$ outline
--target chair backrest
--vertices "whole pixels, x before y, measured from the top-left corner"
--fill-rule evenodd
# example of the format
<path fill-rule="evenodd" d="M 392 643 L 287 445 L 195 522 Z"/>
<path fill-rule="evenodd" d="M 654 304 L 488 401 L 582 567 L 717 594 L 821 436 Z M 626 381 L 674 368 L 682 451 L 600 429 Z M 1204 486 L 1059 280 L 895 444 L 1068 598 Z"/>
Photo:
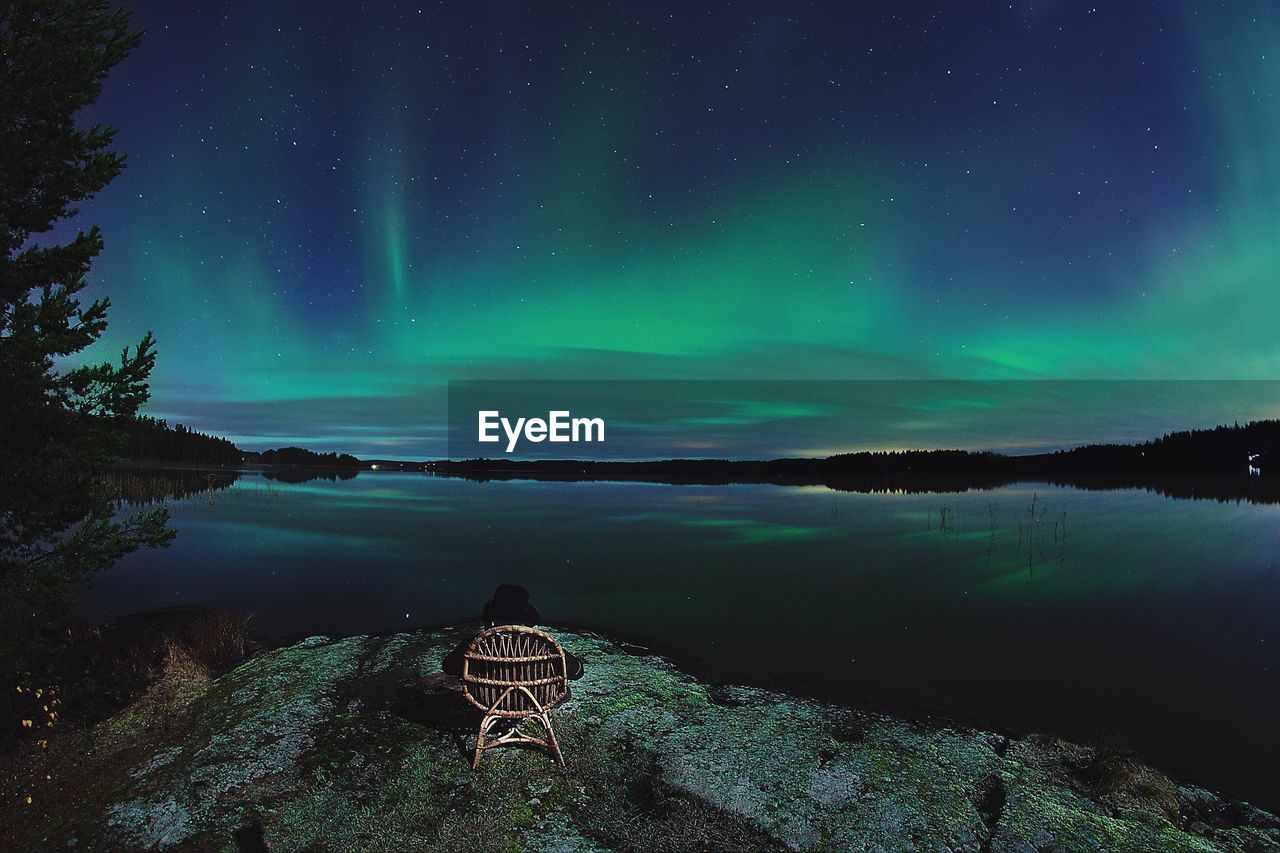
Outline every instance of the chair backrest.
<path fill-rule="evenodd" d="M 510 625 L 489 628 L 476 636 L 464 653 L 462 675 L 463 693 L 477 708 L 504 717 L 521 717 L 550 708 L 561 701 L 567 693 L 567 670 L 563 648 L 551 635 L 530 627 Z"/>

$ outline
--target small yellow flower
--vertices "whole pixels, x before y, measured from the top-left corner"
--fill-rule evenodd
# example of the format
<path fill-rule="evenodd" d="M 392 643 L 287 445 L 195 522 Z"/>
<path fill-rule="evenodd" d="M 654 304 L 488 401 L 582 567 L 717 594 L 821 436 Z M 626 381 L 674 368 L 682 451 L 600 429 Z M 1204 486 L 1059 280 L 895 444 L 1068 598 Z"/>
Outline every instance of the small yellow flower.
<path fill-rule="evenodd" d="M 39 739 L 38 744 L 39 748 L 43 749 L 47 749 L 48 743 L 47 739 Z"/>
<path fill-rule="evenodd" d="M 28 795 L 28 796 L 25 797 L 25 801 L 27 804 L 31 804 L 33 800 L 32 801 L 32 797 Z"/>
<path fill-rule="evenodd" d="M 23 719 L 22 722 L 22 726 L 26 728 L 31 728 L 33 725 L 33 721 L 29 719 Z"/>
<path fill-rule="evenodd" d="M 35 698 L 40 699 L 43 694 L 43 689 L 37 688 L 34 692 Z"/>

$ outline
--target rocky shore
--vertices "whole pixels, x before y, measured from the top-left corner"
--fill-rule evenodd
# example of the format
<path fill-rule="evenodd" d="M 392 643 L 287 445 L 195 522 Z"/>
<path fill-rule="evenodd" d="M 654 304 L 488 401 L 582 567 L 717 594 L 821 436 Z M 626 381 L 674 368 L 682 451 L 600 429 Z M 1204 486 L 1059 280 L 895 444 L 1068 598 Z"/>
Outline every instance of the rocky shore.
<path fill-rule="evenodd" d="M 71 753 L 48 758 L 58 764 L 58 782 L 39 789 L 34 803 L 4 809 L 13 820 L 2 835 L 13 849 L 656 850 L 711 849 L 882 850 L 1280 850 L 1280 818 L 1170 778 L 1130 759 L 1047 738 L 1008 739 L 999 735 L 851 710 L 751 688 L 706 686 L 659 658 L 634 656 L 598 636 L 560 633 L 565 648 L 588 660 L 587 674 L 555 719 L 569 767 L 561 769 L 539 752 L 495 750 L 473 774 L 466 742 L 476 723 L 457 693 L 432 675 L 459 635 L 448 631 L 332 640 L 318 637 L 261 655 L 214 680 L 175 654 L 164 677 L 132 706 L 82 734 Z"/>

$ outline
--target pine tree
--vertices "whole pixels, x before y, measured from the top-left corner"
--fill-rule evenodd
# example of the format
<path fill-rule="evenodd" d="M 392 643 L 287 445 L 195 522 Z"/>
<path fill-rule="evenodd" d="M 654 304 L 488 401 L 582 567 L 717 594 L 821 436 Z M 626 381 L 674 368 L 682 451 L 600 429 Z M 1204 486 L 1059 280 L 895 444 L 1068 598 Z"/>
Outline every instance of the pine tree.
<path fill-rule="evenodd" d="M 114 130 L 102 126 L 78 127 L 78 111 L 97 100 L 105 75 L 137 45 L 141 34 L 131 28 L 129 14 L 98 0 L 0 0 L 0 299 L 0 600 L 4 645 L 49 625 L 71 585 L 142 545 L 164 545 L 172 538 L 164 509 L 117 519 L 101 473 L 120 453 L 128 424 L 149 397 L 147 381 L 155 361 L 154 340 L 149 332 L 135 348 L 125 348 L 117 364 L 88 362 L 83 353 L 106 329 L 109 300 L 81 301 L 90 265 L 104 244 L 96 226 L 60 244 L 40 239 L 114 179 L 124 167 L 124 156 L 111 149 Z"/>

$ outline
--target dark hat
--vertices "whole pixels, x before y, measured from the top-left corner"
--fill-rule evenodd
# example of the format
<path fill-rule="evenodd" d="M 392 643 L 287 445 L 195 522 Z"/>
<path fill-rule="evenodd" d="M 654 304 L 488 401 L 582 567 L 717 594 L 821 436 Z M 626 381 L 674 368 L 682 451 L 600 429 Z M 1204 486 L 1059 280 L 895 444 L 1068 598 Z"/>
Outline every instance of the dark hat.
<path fill-rule="evenodd" d="M 529 593 L 524 587 L 513 584 L 500 584 L 484 607 L 483 616 L 485 622 L 493 625 L 516 624 L 532 626 L 539 622 L 539 613 L 529 602 Z"/>

